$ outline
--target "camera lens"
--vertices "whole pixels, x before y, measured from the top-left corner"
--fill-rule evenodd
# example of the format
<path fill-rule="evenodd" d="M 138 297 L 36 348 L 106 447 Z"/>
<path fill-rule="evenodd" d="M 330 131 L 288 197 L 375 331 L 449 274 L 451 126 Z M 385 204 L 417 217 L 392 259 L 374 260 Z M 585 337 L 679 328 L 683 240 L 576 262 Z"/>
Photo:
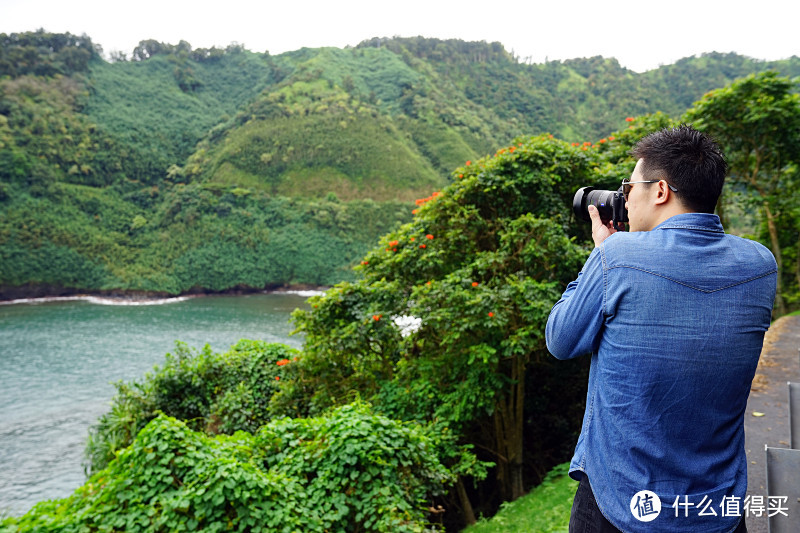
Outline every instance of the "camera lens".
<path fill-rule="evenodd" d="M 577 218 L 587 221 L 591 221 L 588 211 L 588 206 L 593 205 L 597 208 L 602 220 L 608 221 L 613 219 L 613 207 L 614 191 L 602 190 L 596 190 L 591 186 L 581 188 L 576 192 L 573 201 L 573 210 Z"/>

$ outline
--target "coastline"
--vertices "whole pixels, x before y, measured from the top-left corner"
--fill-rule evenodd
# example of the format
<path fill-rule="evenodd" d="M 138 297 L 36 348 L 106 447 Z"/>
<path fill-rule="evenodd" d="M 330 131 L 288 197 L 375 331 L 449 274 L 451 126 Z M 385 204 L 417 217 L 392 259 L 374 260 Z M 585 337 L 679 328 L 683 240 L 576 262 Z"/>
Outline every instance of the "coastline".
<path fill-rule="evenodd" d="M 178 294 L 172 294 L 162 291 L 150 291 L 115 289 L 103 290 L 92 290 L 43 285 L 12 287 L 4 286 L 0 287 L 0 305 L 8 305 L 28 303 L 43 303 L 47 302 L 85 300 L 93 303 L 109 305 L 154 305 L 184 301 L 191 298 L 226 295 L 269 294 L 295 294 L 308 297 L 322 293 L 330 287 L 304 284 L 276 284 L 261 288 L 243 287 L 235 287 L 220 291 L 216 291 L 200 288 L 194 288 Z"/>

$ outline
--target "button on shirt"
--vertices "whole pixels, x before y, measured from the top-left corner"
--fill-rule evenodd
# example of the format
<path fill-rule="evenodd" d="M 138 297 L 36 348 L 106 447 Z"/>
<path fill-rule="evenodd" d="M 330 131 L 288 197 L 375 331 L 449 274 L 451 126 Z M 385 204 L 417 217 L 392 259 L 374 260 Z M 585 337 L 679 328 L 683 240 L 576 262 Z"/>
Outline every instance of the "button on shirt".
<path fill-rule="evenodd" d="M 741 517 L 729 515 L 736 497 L 742 514 L 747 482 L 743 416 L 766 331 L 769 327 L 778 271 L 773 255 L 761 243 L 725 234 L 716 214 L 691 213 L 673 216 L 649 232 L 617 232 L 593 250 L 581 271 L 552 309 L 546 327 L 547 347 L 556 358 L 567 359 L 592 353 L 587 398 L 582 429 L 569 470 L 574 480 L 588 474 L 599 508 L 607 520 L 623 531 L 726 533 L 733 530 Z M 663 509 L 652 522 L 641 522 L 631 509 L 633 496 L 644 489 L 656 493 Z"/>

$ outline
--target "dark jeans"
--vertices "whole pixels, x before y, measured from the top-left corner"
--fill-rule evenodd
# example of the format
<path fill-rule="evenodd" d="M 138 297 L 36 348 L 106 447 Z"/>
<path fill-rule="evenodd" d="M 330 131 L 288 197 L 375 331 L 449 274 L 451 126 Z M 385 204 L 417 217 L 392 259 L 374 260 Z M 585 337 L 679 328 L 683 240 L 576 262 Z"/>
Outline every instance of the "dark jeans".
<path fill-rule="evenodd" d="M 601 513 L 596 503 L 591 487 L 589 483 L 588 476 L 584 475 L 581 480 L 577 489 L 570 514 L 569 533 L 620 533 L 620 531 L 609 522 Z"/>
<path fill-rule="evenodd" d="M 570 514 L 569 533 L 620 533 L 620 531 L 605 518 L 600 511 L 595 500 L 588 478 L 585 474 L 581 480 L 577 489 Z M 733 533 L 747 533 L 747 530 L 744 518 L 742 518 L 737 528 Z"/>

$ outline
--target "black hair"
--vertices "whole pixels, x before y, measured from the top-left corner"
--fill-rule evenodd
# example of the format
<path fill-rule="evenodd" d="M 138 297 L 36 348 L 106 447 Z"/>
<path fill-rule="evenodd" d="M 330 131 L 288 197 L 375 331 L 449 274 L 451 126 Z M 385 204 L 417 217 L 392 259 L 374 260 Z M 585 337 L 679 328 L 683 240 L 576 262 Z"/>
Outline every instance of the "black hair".
<path fill-rule="evenodd" d="M 690 125 L 683 124 L 674 128 L 666 128 L 648 135 L 640 140 L 631 150 L 631 155 L 637 159 L 643 159 L 641 168 L 644 179 L 663 179 L 678 190 L 676 195 L 684 206 L 694 212 L 713 213 L 718 199 L 721 193 L 727 171 L 727 164 L 720 148 L 711 137 L 695 129 Z"/>

